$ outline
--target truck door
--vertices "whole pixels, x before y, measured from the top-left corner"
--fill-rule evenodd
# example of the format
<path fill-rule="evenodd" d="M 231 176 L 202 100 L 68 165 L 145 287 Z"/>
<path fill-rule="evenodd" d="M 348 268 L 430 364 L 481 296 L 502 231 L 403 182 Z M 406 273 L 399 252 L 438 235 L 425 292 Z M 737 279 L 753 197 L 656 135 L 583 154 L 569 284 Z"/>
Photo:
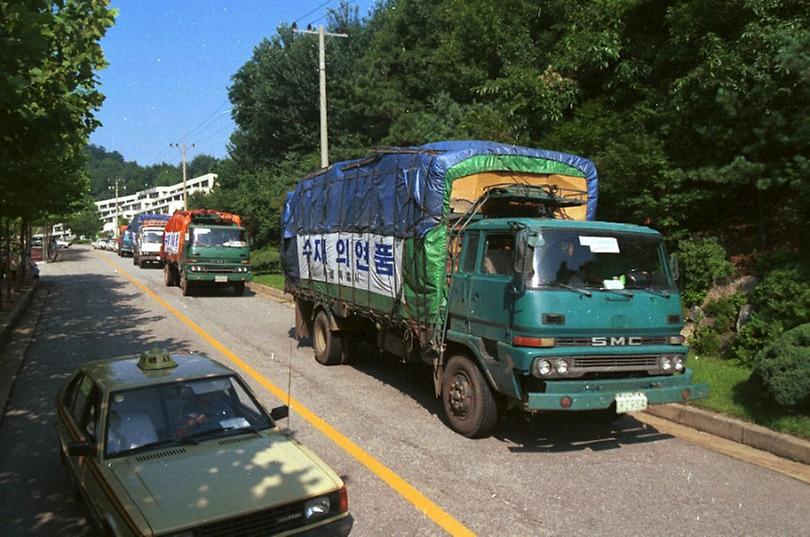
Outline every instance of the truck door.
<path fill-rule="evenodd" d="M 486 232 L 483 237 L 483 247 L 478 269 L 469 279 L 469 292 L 470 316 L 469 321 L 470 333 L 482 338 L 489 353 L 495 356 L 495 343 L 508 340 L 509 335 L 510 305 L 514 295 L 508 291 L 514 277 L 515 246 L 515 234 L 510 232 Z"/>
<path fill-rule="evenodd" d="M 470 280 L 477 269 L 479 257 L 480 231 L 466 231 L 462 239 L 462 246 L 457 267 L 454 272 L 448 297 L 448 311 L 449 315 L 447 328 L 465 333 L 469 331 L 470 307 Z"/>

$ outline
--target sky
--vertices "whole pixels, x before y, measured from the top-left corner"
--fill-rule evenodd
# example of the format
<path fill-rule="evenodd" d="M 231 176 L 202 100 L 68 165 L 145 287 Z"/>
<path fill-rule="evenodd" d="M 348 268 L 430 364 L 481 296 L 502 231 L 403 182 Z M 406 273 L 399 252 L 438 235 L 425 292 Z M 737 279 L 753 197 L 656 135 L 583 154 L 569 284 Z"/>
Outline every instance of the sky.
<path fill-rule="evenodd" d="M 231 118 L 227 93 L 232 77 L 251 57 L 254 49 L 263 39 L 272 37 L 280 24 L 296 22 L 300 26 L 324 24 L 327 10 L 340 4 L 338 0 L 112 0 L 112 6 L 118 10 L 118 17 L 101 42 L 109 66 L 99 72 L 100 90 L 107 98 L 96 116 L 103 124 L 90 136 L 90 142 L 121 153 L 126 160 L 145 165 L 161 162 L 180 162 L 180 150 L 168 144 L 184 143 L 188 146 L 187 159 L 205 153 L 219 158 L 227 156 L 227 142 L 235 126 Z M 358 7 L 361 17 L 366 17 L 375 0 L 352 0 L 351 4 Z"/>

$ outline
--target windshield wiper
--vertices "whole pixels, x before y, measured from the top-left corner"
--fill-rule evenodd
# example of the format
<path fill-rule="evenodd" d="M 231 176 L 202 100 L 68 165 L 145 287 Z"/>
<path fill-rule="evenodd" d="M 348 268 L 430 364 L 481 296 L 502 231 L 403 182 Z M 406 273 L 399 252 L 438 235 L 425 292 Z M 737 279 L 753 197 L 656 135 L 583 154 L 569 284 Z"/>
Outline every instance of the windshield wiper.
<path fill-rule="evenodd" d="M 575 292 L 579 294 L 582 294 L 589 297 L 593 294 L 588 290 L 562 283 L 561 284 L 560 282 L 559 287 Z"/>
<path fill-rule="evenodd" d="M 671 295 L 668 291 L 664 290 L 654 289 L 651 287 L 648 287 L 644 288 L 639 288 L 640 290 L 647 291 L 660 296 L 667 298 L 669 298 Z"/>
<path fill-rule="evenodd" d="M 170 438 L 146 444 L 127 450 L 123 450 L 110 454 L 112 456 L 127 455 L 127 456 L 136 454 L 144 451 L 157 449 L 163 447 L 170 445 L 176 445 L 183 442 L 183 439 Z"/>
<path fill-rule="evenodd" d="M 627 297 L 634 297 L 633 293 L 630 292 L 626 290 L 620 289 L 613 289 L 602 287 L 598 290 L 601 291 L 607 291 L 611 292 Z"/>

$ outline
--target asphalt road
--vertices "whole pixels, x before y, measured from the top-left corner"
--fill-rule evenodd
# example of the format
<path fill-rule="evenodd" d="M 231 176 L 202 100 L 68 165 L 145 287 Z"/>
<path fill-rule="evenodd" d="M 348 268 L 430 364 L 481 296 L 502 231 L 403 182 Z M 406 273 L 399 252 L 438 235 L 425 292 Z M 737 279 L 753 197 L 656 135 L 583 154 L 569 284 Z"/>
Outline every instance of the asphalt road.
<path fill-rule="evenodd" d="M 77 247 L 68 250 L 63 261 L 47 265 L 42 272 L 44 305 L 29 349 L 0 426 L 0 532 L 4 535 L 95 535 L 82 504 L 72 499 L 60 467 L 53 425 L 53 398 L 59 386 L 80 362 L 142 351 L 155 347 L 202 352 L 231 365 L 225 354 L 118 272 L 126 271 L 275 385 L 286 390 L 291 362 L 293 397 L 366 452 L 368 457 L 355 457 L 293 411 L 290 426 L 297 438 L 317 453 L 347 481 L 355 536 L 405 535 L 428 536 L 445 534 L 434 515 L 428 516 L 397 486 L 389 485 L 368 467 L 373 457 L 446 513 L 475 534 L 504 536 L 585 535 L 810 535 L 810 485 L 664 434 L 627 416 L 612 427 L 597 426 L 575 417 L 527 419 L 518 413 L 503 419 L 490 439 L 469 440 L 454 433 L 441 422 L 440 404 L 433 396 L 430 369 L 407 367 L 366 350 L 351 366 L 324 367 L 316 363 L 309 346 L 301 346 L 292 338 L 293 310 L 288 306 L 250 292 L 238 299 L 225 290 L 184 298 L 178 288 L 164 288 L 161 270 L 135 268 L 130 259 Z M 282 403 L 260 383 L 245 376 L 268 409 Z"/>

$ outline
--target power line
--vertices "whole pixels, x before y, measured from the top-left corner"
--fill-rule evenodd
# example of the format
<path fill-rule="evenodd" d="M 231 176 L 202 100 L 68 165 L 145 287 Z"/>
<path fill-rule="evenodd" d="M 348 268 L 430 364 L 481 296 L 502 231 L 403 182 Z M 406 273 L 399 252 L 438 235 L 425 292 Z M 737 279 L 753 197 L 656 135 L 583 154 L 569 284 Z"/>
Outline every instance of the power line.
<path fill-rule="evenodd" d="M 301 16 L 294 20 L 292 24 L 294 24 L 314 13 L 320 9 L 333 2 L 335 0 L 327 0 L 310 11 L 302 16 Z"/>

